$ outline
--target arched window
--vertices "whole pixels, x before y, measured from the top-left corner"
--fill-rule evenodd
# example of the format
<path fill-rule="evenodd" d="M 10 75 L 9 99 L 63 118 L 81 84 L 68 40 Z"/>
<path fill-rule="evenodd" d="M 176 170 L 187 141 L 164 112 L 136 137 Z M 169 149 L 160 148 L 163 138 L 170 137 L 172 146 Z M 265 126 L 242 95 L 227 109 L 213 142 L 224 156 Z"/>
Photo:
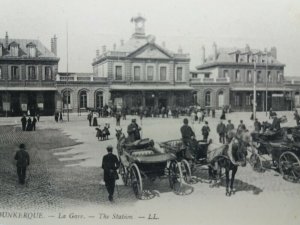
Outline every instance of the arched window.
<path fill-rule="evenodd" d="M 95 93 L 97 94 L 96 95 L 95 102 L 96 100 L 95 104 L 96 108 L 102 108 L 103 106 L 103 93 L 99 91 Z"/>
<path fill-rule="evenodd" d="M 218 94 L 218 107 L 223 107 L 224 105 L 224 95 L 223 91 L 220 91 Z"/>
<path fill-rule="evenodd" d="M 81 91 L 80 94 L 79 98 L 80 100 L 80 105 L 79 103 L 80 108 L 87 108 L 87 92 L 85 91 Z"/>
<path fill-rule="evenodd" d="M 50 66 L 46 66 L 45 69 L 45 80 L 52 80 L 53 79 L 52 74 L 52 68 Z"/>
<path fill-rule="evenodd" d="M 207 91 L 205 95 L 205 106 L 210 106 L 211 104 L 211 92 L 209 91 Z"/>
<path fill-rule="evenodd" d="M 70 110 L 71 106 L 71 93 L 68 89 L 67 91 L 64 91 L 63 96 L 63 108 L 66 109 L 69 107 Z"/>

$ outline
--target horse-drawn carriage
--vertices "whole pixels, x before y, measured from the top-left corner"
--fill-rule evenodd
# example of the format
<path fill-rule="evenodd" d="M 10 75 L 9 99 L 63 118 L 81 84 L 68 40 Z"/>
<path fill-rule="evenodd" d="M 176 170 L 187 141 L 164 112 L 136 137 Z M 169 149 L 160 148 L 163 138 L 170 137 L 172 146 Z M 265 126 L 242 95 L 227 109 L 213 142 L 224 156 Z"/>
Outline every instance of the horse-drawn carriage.
<path fill-rule="evenodd" d="M 220 179 L 222 176 L 222 168 L 225 168 L 226 180 L 226 195 L 230 195 L 234 193 L 233 188 L 234 177 L 237 171 L 238 166 L 246 166 L 246 160 L 247 144 L 249 141 L 245 137 L 250 135 L 241 134 L 240 136 L 232 134 L 232 138 L 229 144 L 222 145 L 218 144 L 212 144 L 211 139 L 209 142 L 201 141 L 196 141 L 192 144 L 186 145 L 181 139 L 177 140 L 172 140 L 160 143 L 160 146 L 165 149 L 166 152 L 171 153 L 176 155 L 177 160 L 181 163 L 180 168 L 182 168 L 184 180 L 188 183 L 193 183 L 195 180 L 193 175 L 192 177 L 192 171 L 196 170 L 199 168 L 204 169 L 202 168 L 208 169 L 208 173 L 210 181 Z M 232 171 L 230 186 L 230 192 L 229 189 L 229 171 Z M 189 157 L 191 153 L 192 157 Z"/>
<path fill-rule="evenodd" d="M 145 181 L 149 181 L 153 182 L 157 178 L 162 178 L 167 177 L 169 180 L 170 188 L 176 192 L 174 193 L 180 194 L 181 189 L 183 182 L 183 177 L 181 168 L 179 167 L 180 165 L 176 160 L 176 156 L 172 154 L 159 151 L 154 145 L 154 141 L 147 138 L 145 139 L 138 140 L 134 142 L 128 142 L 125 137 L 126 136 L 120 132 L 122 131 L 117 131 L 117 135 L 118 143 L 117 148 L 120 161 L 120 167 L 119 171 L 123 181 L 125 185 L 130 185 L 132 188 L 136 197 L 139 199 L 150 199 L 156 196 L 154 192 L 144 189 L 143 185 Z"/>
<path fill-rule="evenodd" d="M 259 172 L 264 172 L 266 168 L 265 163 L 271 161 L 272 167 L 279 170 L 284 179 L 293 182 L 299 182 L 300 178 L 300 138 L 300 131 L 299 127 L 284 127 L 276 131 L 268 130 L 262 133 L 252 133 L 253 142 L 257 150 L 253 152 L 250 157 L 250 162 L 254 169 Z"/>

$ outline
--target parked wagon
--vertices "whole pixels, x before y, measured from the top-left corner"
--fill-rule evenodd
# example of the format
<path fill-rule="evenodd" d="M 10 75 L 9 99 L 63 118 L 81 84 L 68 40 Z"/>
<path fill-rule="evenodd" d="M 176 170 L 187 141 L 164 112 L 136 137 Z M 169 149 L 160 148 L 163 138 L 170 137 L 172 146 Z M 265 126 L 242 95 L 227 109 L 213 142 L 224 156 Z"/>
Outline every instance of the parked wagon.
<path fill-rule="evenodd" d="M 181 189 L 183 185 L 183 173 L 180 167 L 180 165 L 176 160 L 176 155 L 169 153 L 164 153 L 158 150 L 154 145 L 153 140 L 148 139 L 144 139 L 131 143 L 126 143 L 125 135 L 121 135 L 119 139 L 117 148 L 120 161 L 120 174 L 125 185 L 130 185 L 132 188 L 136 197 L 139 199 L 151 199 L 156 195 L 151 191 L 145 189 L 144 186 L 145 180 L 153 181 L 157 178 L 168 178 L 170 187 L 177 194 L 188 194 L 192 192 L 182 192 Z M 189 189 L 192 191 L 192 188 Z"/>
<path fill-rule="evenodd" d="M 300 178 L 300 156 L 299 127 L 284 127 L 277 131 L 267 131 L 263 133 L 253 133 L 252 135 L 254 143 L 256 147 L 257 151 L 253 152 L 250 157 L 250 163 L 256 171 L 263 172 L 267 169 L 264 162 L 269 161 L 272 166 L 275 170 L 279 170 L 284 179 L 291 182 L 299 182 Z"/>

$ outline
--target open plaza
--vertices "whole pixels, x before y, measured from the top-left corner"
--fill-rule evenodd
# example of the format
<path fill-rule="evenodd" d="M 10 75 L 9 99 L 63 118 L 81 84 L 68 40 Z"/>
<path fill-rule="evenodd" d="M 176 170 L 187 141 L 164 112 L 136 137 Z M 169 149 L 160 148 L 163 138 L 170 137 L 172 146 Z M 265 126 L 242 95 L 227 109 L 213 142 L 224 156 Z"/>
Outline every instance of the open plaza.
<path fill-rule="evenodd" d="M 156 197 L 150 200 L 137 200 L 131 187 L 125 185 L 118 179 L 114 203 L 108 201 L 103 179 L 102 158 L 106 153 L 106 146 L 112 145 L 116 154 L 117 140 L 115 136 L 116 122 L 114 117 L 98 118 L 98 123 L 100 127 L 109 122 L 111 134 L 108 141 L 97 141 L 95 127 L 88 126 L 87 114 L 71 114 L 69 123 L 65 113 L 63 122 L 55 122 L 54 117 L 41 117 L 37 125 L 36 131 L 25 132 L 21 130 L 20 117 L 1 118 L 0 140 L 1 144 L 0 171 L 1 189 L 0 196 L 2 209 L 10 210 L 12 207 L 16 210 L 33 209 L 56 215 L 59 210 L 87 211 L 92 215 L 100 211 L 111 212 L 119 211 L 130 215 L 152 211 L 155 204 L 155 212 L 162 222 L 172 215 L 177 224 L 183 223 L 187 217 L 197 218 L 201 221 L 210 221 L 205 224 L 217 224 L 227 218 L 227 213 L 239 212 L 239 217 L 233 217 L 232 222 L 239 223 L 242 218 L 249 218 L 249 224 L 259 224 L 254 215 L 258 215 L 262 218 L 276 218 L 271 224 L 283 224 L 286 219 L 295 214 L 300 205 L 298 200 L 300 196 L 299 184 L 285 181 L 277 170 L 269 169 L 262 173 L 255 172 L 248 163 L 246 167 L 239 168 L 236 177 L 235 185 L 236 193 L 230 197 L 225 196 L 225 182 L 223 178 L 219 186 L 212 187 L 206 182 L 199 182 L 195 184 L 185 184 L 193 192 L 185 196 L 177 195 L 170 189 L 168 179 L 156 180 L 145 187 L 156 191 Z M 141 134 L 143 138 L 149 138 L 155 140 L 155 146 L 159 148 L 159 142 L 181 138 L 180 129 L 184 117 L 176 118 L 145 118 L 141 121 L 138 116 L 128 116 L 126 120 L 121 120 L 121 127 L 125 133 L 132 118 L 136 118 L 138 123 L 142 128 Z M 16 150 L 21 142 L 26 144 L 27 150 L 31 157 L 31 164 L 28 168 L 28 175 L 25 186 L 18 184 L 15 165 L 13 158 Z M 242 118 L 250 132 L 254 129 L 249 113 L 228 113 L 226 119 L 230 119 L 236 127 Z M 216 111 L 216 118 L 209 117 L 205 118 L 211 128 L 210 137 L 214 143 L 218 142 L 218 136 L 215 129 L 218 123 L 221 111 Z M 278 112 L 279 116 L 286 115 L 289 121 L 281 126 L 295 126 L 292 112 Z M 197 139 L 202 139 L 201 130 L 203 123 L 190 124 L 194 131 Z M 269 120 L 265 113 L 258 113 L 257 117 L 262 121 Z M 218 217 L 213 217 L 209 212 L 218 212 Z M 177 210 L 184 214 L 175 215 L 171 212 Z M 204 169 L 204 172 L 198 172 L 199 177 L 208 172 Z M 280 212 L 283 206 L 287 209 L 284 213 Z M 181 210 L 184 205 L 184 212 Z"/>

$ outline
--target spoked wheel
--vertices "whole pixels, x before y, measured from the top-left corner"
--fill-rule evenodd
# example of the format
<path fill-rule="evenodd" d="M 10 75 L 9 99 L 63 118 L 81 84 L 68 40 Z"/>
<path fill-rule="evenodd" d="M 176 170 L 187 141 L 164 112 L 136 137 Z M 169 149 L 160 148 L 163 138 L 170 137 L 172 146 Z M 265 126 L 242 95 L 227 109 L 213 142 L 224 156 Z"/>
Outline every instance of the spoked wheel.
<path fill-rule="evenodd" d="M 197 183 L 197 181 L 196 180 L 192 178 L 190 164 L 186 161 L 188 160 L 183 159 L 180 164 L 181 164 L 181 168 L 183 179 L 186 183 L 191 184 Z"/>
<path fill-rule="evenodd" d="M 193 192 L 193 187 L 189 186 L 190 185 L 183 184 L 184 177 L 183 174 L 182 167 L 185 167 L 186 170 L 188 165 L 189 166 L 187 162 L 185 163 L 182 162 L 180 163 L 176 161 L 171 161 L 169 167 L 169 183 L 171 188 L 174 192 L 175 194 L 182 195 L 187 195 Z M 185 173 L 189 173 L 187 172 L 185 171 Z"/>
<path fill-rule="evenodd" d="M 252 154 L 251 155 L 249 161 L 250 164 L 254 171 L 259 172 L 263 172 L 265 171 L 263 167 L 262 162 L 258 154 L 254 153 Z"/>
<path fill-rule="evenodd" d="M 298 157 L 292 152 L 285 152 L 280 156 L 279 161 L 279 168 L 280 172 L 285 180 L 292 182 L 299 182 L 300 176 L 300 162 Z"/>
<path fill-rule="evenodd" d="M 143 190 L 143 187 L 141 175 L 138 166 L 136 164 L 132 164 L 132 166 L 130 168 L 130 175 L 131 185 L 133 190 L 136 197 L 136 198 L 141 199 L 142 194 Z"/>
<path fill-rule="evenodd" d="M 128 177 L 126 169 L 123 164 L 124 163 L 120 163 L 119 172 L 121 176 L 123 182 L 126 187 L 128 183 Z"/>

